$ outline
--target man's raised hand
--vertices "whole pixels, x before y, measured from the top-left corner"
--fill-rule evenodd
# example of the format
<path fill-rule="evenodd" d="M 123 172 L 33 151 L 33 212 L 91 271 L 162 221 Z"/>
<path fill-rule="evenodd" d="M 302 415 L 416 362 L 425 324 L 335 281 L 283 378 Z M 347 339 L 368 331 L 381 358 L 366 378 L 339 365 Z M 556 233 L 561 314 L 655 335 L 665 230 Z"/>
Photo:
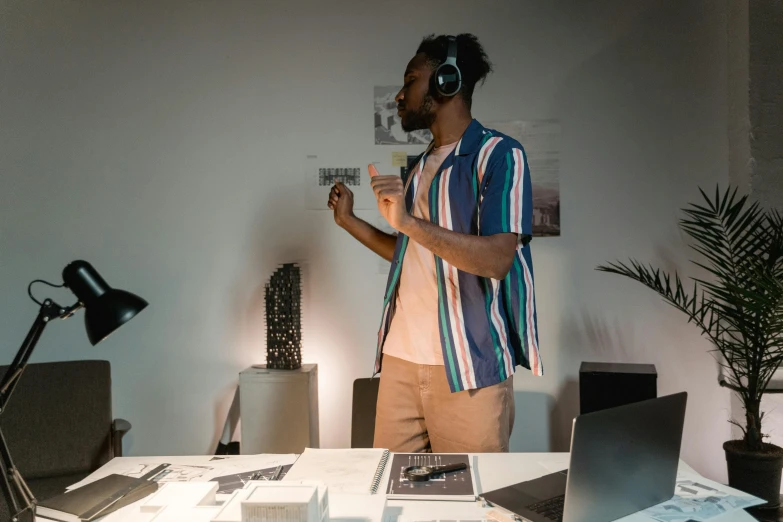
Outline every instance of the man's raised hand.
<path fill-rule="evenodd" d="M 354 200 L 352 191 L 344 184 L 338 181 L 331 189 L 327 206 L 334 211 L 334 220 L 339 226 L 343 226 L 353 215 L 353 210 Z"/>
<path fill-rule="evenodd" d="M 372 189 L 375 195 L 380 214 L 386 219 L 390 226 L 400 231 L 410 216 L 406 210 L 404 192 L 404 188 L 402 180 L 399 176 L 391 175 L 381 175 L 373 164 L 369 164 L 368 167 Z"/>

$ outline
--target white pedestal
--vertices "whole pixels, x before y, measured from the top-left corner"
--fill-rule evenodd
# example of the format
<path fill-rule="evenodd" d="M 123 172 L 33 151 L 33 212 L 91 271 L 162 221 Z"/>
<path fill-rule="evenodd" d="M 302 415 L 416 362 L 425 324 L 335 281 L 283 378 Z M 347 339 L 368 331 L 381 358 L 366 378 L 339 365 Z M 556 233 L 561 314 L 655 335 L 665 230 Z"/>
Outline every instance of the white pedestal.
<path fill-rule="evenodd" d="M 272 454 L 301 453 L 305 447 L 319 448 L 318 387 L 317 364 L 306 364 L 296 370 L 284 370 L 266 369 L 264 364 L 248 368 L 239 373 L 241 434 L 241 454 L 247 454 L 272 453 Z"/>

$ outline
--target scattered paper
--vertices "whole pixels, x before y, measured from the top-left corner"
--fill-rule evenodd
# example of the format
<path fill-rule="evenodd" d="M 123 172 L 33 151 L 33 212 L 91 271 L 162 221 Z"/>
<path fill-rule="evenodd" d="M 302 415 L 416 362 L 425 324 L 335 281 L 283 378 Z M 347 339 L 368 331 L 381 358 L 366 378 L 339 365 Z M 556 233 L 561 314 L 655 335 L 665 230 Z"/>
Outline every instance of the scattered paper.
<path fill-rule="evenodd" d="M 111 474 L 117 474 L 139 478 L 165 464 L 170 473 L 166 473 L 167 479 L 162 476 L 160 482 L 186 482 L 193 479 L 203 479 L 207 472 L 213 469 L 212 465 L 218 462 L 201 465 L 180 464 L 173 461 L 173 457 L 149 457 L 145 458 L 126 458 L 114 459 L 81 481 L 68 487 L 68 490 L 75 489 Z"/>
<path fill-rule="evenodd" d="M 225 475 L 212 478 L 211 480 L 219 483 L 217 494 L 229 494 L 234 492 L 235 490 L 244 488 L 246 484 L 252 480 L 272 480 L 277 466 L 262 469 L 246 471 L 238 473 Z M 276 480 L 281 480 L 290 468 L 290 464 L 286 465 L 281 465 L 281 472 Z"/>
<path fill-rule="evenodd" d="M 147 479 L 159 483 L 178 482 L 188 482 L 204 478 L 206 474 L 214 469 L 210 466 L 202 466 L 180 465 L 173 464 L 166 466 L 153 476 Z M 129 471 L 126 475 L 139 478 L 149 474 L 157 466 L 153 465 L 140 464 L 136 468 Z"/>
<path fill-rule="evenodd" d="M 693 477 L 680 475 L 677 480 L 674 497 L 670 500 L 647 509 L 640 513 L 661 522 L 684 522 L 693 520 L 704 521 L 732 512 L 764 503 L 761 499 L 712 481 L 702 477 Z"/>
<path fill-rule="evenodd" d="M 236 474 L 273 467 L 293 464 L 298 456 L 292 454 L 270 455 L 237 456 L 213 461 L 210 456 L 128 457 L 114 459 L 81 481 L 68 487 L 69 491 L 109 475 L 116 474 L 137 477 L 144 476 L 154 469 L 166 464 L 152 480 L 162 483 L 173 482 L 208 481 L 220 476 Z"/>

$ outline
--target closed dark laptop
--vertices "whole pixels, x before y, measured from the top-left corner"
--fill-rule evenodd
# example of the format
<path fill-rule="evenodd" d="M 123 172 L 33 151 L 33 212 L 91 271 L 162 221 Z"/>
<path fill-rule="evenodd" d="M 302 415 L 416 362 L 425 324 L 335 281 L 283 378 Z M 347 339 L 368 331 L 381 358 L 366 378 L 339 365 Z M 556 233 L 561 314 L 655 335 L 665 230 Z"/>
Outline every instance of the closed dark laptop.
<path fill-rule="evenodd" d="M 485 500 L 535 522 L 610 522 L 673 498 L 678 467 L 687 397 L 686 391 L 675 394 L 582 415 L 575 418 L 573 426 L 569 469 L 482 494 Z"/>

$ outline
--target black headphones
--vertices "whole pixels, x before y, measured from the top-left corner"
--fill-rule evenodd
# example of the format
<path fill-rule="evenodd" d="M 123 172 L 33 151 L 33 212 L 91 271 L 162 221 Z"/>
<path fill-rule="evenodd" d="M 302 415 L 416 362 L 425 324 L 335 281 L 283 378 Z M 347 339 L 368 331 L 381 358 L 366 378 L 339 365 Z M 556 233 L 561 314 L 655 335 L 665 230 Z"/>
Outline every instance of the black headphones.
<path fill-rule="evenodd" d="M 431 92 L 440 94 L 445 97 L 451 97 L 455 95 L 460 91 L 462 83 L 462 77 L 461 72 L 457 65 L 457 42 L 455 36 L 448 36 L 449 41 L 448 54 L 446 60 L 438 66 L 430 78 L 430 82 Z"/>

